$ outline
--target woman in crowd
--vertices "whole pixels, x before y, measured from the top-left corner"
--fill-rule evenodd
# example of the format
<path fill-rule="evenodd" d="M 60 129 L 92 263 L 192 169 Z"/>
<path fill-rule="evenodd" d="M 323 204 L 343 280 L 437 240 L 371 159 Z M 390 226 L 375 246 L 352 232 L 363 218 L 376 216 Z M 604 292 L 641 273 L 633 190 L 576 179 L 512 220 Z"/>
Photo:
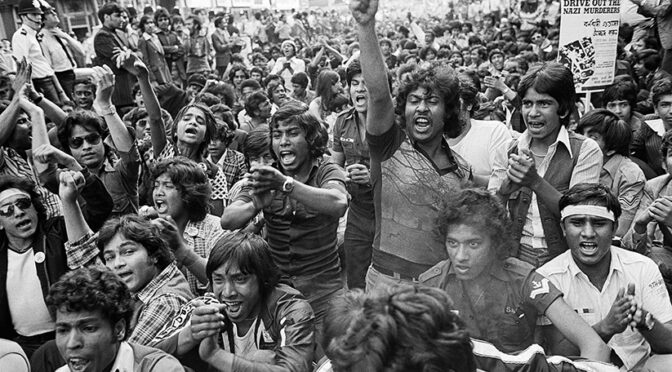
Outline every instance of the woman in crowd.
<path fill-rule="evenodd" d="M 334 109 L 332 104 L 337 95 L 343 91 L 342 86 L 340 83 L 340 79 L 339 74 L 331 70 L 324 70 L 318 75 L 316 89 L 317 97 L 309 104 L 309 112 L 319 120 L 324 121 L 331 113 Z"/>

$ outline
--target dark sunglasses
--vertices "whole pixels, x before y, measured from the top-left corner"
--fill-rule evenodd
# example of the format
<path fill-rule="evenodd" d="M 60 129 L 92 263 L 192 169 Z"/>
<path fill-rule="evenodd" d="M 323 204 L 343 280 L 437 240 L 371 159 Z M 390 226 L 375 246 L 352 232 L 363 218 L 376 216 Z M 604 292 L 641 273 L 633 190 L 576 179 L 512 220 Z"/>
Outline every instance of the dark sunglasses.
<path fill-rule="evenodd" d="M 32 204 L 31 199 L 27 198 L 20 198 L 13 203 L 0 207 L 0 216 L 7 217 L 14 215 L 15 211 L 15 206 L 20 209 L 26 211 Z"/>
<path fill-rule="evenodd" d="M 93 133 L 83 137 L 72 137 L 69 144 L 71 148 L 76 149 L 80 148 L 83 144 L 85 140 L 88 144 L 96 145 L 100 143 L 101 137 L 98 133 Z"/>

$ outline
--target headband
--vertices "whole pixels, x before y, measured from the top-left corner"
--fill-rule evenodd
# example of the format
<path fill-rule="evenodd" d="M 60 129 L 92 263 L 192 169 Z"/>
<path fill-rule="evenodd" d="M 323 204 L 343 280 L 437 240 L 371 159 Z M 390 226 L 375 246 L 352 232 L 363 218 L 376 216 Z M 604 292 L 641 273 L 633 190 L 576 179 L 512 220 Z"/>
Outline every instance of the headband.
<path fill-rule="evenodd" d="M 591 205 L 569 205 L 562 209 L 561 214 L 561 221 L 570 216 L 579 215 L 589 215 L 598 217 L 606 219 L 615 222 L 615 217 L 614 213 L 603 206 Z"/>
<path fill-rule="evenodd" d="M 18 195 L 26 196 L 30 199 L 30 194 L 22 190 L 21 190 L 14 188 L 10 188 L 0 192 L 0 203 L 4 202 L 4 201 L 13 196 Z"/>

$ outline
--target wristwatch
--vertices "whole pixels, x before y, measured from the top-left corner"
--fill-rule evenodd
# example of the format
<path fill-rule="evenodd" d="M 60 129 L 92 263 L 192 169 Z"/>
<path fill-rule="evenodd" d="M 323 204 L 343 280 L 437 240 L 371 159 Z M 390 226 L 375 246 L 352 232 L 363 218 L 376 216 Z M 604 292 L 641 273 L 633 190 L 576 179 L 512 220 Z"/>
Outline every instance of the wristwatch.
<path fill-rule="evenodd" d="M 636 326 L 638 330 L 642 330 L 651 331 L 652 330 L 655 324 L 655 322 L 653 316 L 650 312 L 649 312 L 648 311 L 644 317 L 643 322 L 642 322 Z"/>
<path fill-rule="evenodd" d="M 287 194 L 291 193 L 293 190 L 295 185 L 294 183 L 294 179 L 291 177 L 286 177 L 286 179 L 282 186 L 282 192 L 286 193 Z"/>

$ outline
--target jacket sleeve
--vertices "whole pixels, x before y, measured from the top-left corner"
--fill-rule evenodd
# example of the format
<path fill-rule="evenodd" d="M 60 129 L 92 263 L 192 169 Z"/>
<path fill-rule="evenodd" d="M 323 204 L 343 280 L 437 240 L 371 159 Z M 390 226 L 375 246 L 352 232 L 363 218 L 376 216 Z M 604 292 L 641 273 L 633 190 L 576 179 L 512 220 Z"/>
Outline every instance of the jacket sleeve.
<path fill-rule="evenodd" d="M 250 361 L 234 355 L 231 371 L 240 372 L 306 372 L 311 370 L 311 366 L 315 344 L 314 323 L 314 314 L 308 302 L 299 297 L 288 294 L 278 301 L 275 322 L 279 331 L 277 343 L 275 350 L 275 364 L 270 364 Z"/>
<path fill-rule="evenodd" d="M 111 196 L 100 178 L 88 172 L 84 172 L 86 180 L 85 185 L 80 192 L 80 198 L 87 207 L 81 206 L 85 219 L 91 229 L 95 232 L 99 230 L 102 225 L 108 218 L 113 208 L 113 200 Z"/>

